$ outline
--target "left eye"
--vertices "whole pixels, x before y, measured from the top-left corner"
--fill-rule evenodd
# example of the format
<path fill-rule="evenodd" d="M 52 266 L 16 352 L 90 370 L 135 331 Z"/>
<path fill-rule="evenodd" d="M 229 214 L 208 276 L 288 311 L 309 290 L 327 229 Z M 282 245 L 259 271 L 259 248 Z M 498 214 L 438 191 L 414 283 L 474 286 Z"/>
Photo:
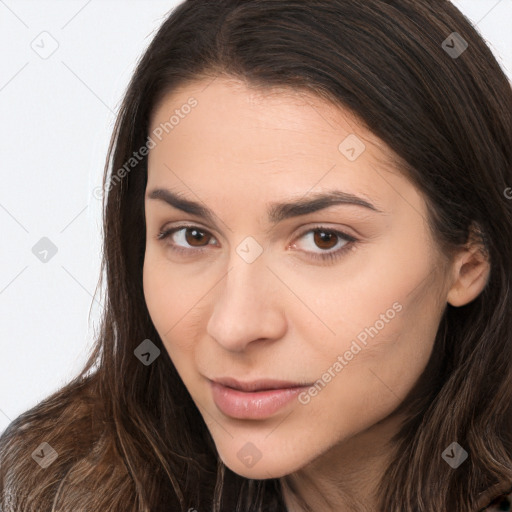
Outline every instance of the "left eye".
<path fill-rule="evenodd" d="M 309 234 L 309 241 L 322 251 L 317 252 L 310 250 L 304 250 L 313 258 L 334 258 L 340 255 L 347 250 L 359 240 L 340 231 L 319 226 L 302 233 L 297 239 L 305 238 Z M 208 245 L 218 245 L 219 242 L 209 243 L 214 237 L 206 231 L 196 226 L 182 226 L 161 231 L 157 236 L 157 240 L 171 239 L 172 241 L 167 244 L 171 250 L 181 253 L 195 253 L 204 251 Z M 343 244 L 333 251 L 332 249 L 341 243 Z M 296 248 L 298 244 L 294 243 L 291 247 Z M 173 236 L 179 234 L 176 238 Z"/>
<path fill-rule="evenodd" d="M 314 228 L 316 229 L 309 230 L 302 234 L 299 238 L 305 238 L 309 235 L 314 235 L 309 237 L 309 241 L 315 244 L 319 248 L 328 250 L 334 248 L 340 240 L 338 239 L 344 239 L 347 241 L 353 241 L 354 239 L 341 232 L 337 231 L 320 228 Z"/>
<path fill-rule="evenodd" d="M 305 236 L 311 234 L 314 236 L 308 238 L 313 244 L 323 250 L 318 252 L 308 250 L 304 251 L 313 259 L 328 260 L 336 260 L 348 251 L 359 241 L 355 238 L 341 231 L 319 226 L 308 230 L 299 235 L 299 239 L 307 237 Z M 332 250 L 340 241 L 345 243 L 335 250 Z M 293 243 L 292 247 L 297 247 L 297 244 Z M 330 249 L 328 251 L 324 249 Z"/>

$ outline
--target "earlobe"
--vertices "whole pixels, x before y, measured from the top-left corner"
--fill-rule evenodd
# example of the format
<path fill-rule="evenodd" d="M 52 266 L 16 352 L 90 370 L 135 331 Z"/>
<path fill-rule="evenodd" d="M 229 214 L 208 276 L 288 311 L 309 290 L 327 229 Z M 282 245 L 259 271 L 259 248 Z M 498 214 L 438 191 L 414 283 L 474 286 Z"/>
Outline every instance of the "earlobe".
<path fill-rule="evenodd" d="M 447 295 L 447 302 L 453 306 L 458 307 L 466 305 L 475 299 L 482 292 L 486 285 L 490 274 L 490 264 L 488 259 L 479 248 L 472 247 L 459 254 L 454 264 L 454 269 L 455 275 L 453 284 Z"/>

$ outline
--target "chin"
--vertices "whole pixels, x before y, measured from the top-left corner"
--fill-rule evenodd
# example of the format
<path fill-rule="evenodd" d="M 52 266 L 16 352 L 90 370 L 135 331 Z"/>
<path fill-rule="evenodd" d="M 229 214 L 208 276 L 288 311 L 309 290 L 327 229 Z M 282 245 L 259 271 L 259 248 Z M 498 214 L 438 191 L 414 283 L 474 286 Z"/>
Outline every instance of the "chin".
<path fill-rule="evenodd" d="M 238 461 L 229 460 L 230 464 L 225 463 L 226 466 L 232 471 L 240 476 L 249 479 L 254 479 L 258 480 L 282 477 L 292 472 L 281 464 L 262 463 L 263 461 L 258 462 L 254 467 L 250 468 L 246 467 Z"/>
<path fill-rule="evenodd" d="M 233 472 L 243 477 L 250 479 L 259 479 L 280 478 L 301 468 L 302 464 L 297 461 L 287 460 L 281 452 L 277 451 L 273 451 L 267 456 L 257 451 L 253 444 L 248 442 L 242 448 L 237 451 L 230 451 L 229 454 L 219 455 L 224 464 Z"/>

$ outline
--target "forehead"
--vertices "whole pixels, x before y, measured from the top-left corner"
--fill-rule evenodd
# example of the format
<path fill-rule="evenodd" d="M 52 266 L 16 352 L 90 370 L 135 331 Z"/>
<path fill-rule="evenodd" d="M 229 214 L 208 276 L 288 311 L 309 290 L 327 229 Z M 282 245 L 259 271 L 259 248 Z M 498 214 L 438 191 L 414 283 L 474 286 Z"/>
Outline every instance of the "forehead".
<path fill-rule="evenodd" d="M 386 195 L 397 195 L 389 184 L 389 173 L 393 174 L 395 179 L 404 180 L 397 171 L 399 159 L 392 151 L 349 112 L 311 93 L 284 88 L 262 89 L 231 79 L 217 77 L 190 83 L 165 96 L 154 111 L 150 122 L 150 135 L 159 130 L 161 140 L 152 136 L 156 145 L 149 151 L 148 170 L 148 185 L 162 185 L 180 189 L 187 194 L 187 184 L 206 193 L 210 190 L 250 190 L 254 196 L 267 195 L 272 191 L 287 191 L 287 196 L 305 194 L 314 187 L 318 189 L 342 188 L 348 192 L 373 197 L 375 203 L 385 209 Z"/>
<path fill-rule="evenodd" d="M 153 110 L 150 121 L 150 131 L 168 124 L 166 132 L 172 132 L 173 136 L 188 135 L 188 127 L 192 128 L 199 134 L 196 129 L 201 128 L 209 135 L 207 142 L 214 137 L 222 141 L 225 134 L 238 135 L 235 140 L 240 144 L 247 132 L 258 133 L 258 142 L 265 143 L 265 147 L 271 147 L 270 142 L 280 143 L 309 142 L 314 146 L 321 142 L 326 145 L 334 143 L 345 134 L 355 133 L 380 148 L 383 157 L 391 157 L 392 153 L 380 140 L 347 110 L 333 104 L 310 92 L 282 87 L 262 88 L 231 78 L 217 77 L 213 79 L 205 79 L 183 85 L 165 96 Z M 179 117 L 175 115 L 170 127 L 168 121 L 177 113 Z M 192 109 L 188 105 L 192 102 L 196 103 Z M 255 150 L 257 144 L 252 144 Z"/>

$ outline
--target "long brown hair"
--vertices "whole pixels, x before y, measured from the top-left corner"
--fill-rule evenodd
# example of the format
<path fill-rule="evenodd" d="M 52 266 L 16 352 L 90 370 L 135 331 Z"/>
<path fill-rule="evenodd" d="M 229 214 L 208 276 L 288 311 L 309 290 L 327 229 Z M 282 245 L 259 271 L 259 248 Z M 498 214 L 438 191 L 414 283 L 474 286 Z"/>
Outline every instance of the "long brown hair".
<path fill-rule="evenodd" d="M 166 94 L 194 80 L 226 74 L 263 89 L 278 86 L 310 92 L 351 111 L 400 157 L 403 172 L 427 197 L 430 226 L 438 244 L 446 253 L 467 243 L 473 232 L 492 265 L 486 289 L 474 300 L 461 308 L 446 306 L 427 368 L 400 407 L 410 418 L 394 438 L 395 457 L 379 483 L 380 510 L 387 512 L 474 511 L 489 488 L 501 492 L 512 483 L 512 293 L 512 88 L 492 53 L 467 19 L 447 0 L 186 0 L 170 13 L 140 60 L 122 102 L 111 141 L 104 174 L 104 249 L 99 287 L 105 283 L 101 326 L 93 353 L 78 377 L 11 423 L 1 438 L 0 503 L 1 511 L 157 511 L 162 510 L 248 512 L 285 510 L 280 479 L 250 480 L 233 473 L 220 460 L 205 423 L 175 369 L 151 321 L 143 296 L 142 273 L 145 245 L 144 193 L 147 180 L 147 157 L 140 158 L 120 180 L 118 172 L 147 141 L 150 115 Z M 456 470 L 440 459 L 442 451 L 456 440 L 470 455 Z M 134 356 L 135 347 L 148 338 L 161 349 L 161 356 L 147 367 Z M 43 470 L 30 455 L 45 441 L 59 454 L 56 460 Z M 454 42 L 454 31 L 468 43 L 467 49 Z"/>

